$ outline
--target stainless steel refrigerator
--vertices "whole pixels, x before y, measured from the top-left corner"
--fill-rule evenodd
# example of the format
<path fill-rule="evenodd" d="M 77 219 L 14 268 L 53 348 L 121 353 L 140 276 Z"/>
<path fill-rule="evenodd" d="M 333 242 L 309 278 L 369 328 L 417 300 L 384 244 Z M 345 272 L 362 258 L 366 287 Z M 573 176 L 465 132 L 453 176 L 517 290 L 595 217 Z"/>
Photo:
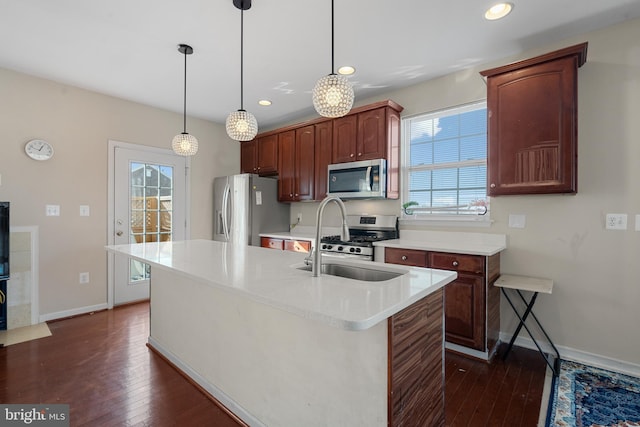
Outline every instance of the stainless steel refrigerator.
<path fill-rule="evenodd" d="M 289 205 L 278 202 L 277 185 L 277 180 L 273 178 L 266 178 L 251 174 L 241 174 L 214 178 L 214 240 L 229 242 L 237 244 L 260 246 L 260 232 L 278 232 L 289 231 Z"/>

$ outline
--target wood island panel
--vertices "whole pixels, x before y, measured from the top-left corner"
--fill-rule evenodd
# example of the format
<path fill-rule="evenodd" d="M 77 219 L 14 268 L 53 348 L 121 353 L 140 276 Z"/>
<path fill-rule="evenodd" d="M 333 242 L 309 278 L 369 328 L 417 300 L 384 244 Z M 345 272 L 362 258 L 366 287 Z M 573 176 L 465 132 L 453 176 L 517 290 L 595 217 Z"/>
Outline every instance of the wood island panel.
<path fill-rule="evenodd" d="M 444 426 L 444 374 L 443 291 L 440 289 L 410 306 L 388 319 L 389 349 L 389 374 L 388 425 L 392 427 L 428 426 L 432 427 Z"/>

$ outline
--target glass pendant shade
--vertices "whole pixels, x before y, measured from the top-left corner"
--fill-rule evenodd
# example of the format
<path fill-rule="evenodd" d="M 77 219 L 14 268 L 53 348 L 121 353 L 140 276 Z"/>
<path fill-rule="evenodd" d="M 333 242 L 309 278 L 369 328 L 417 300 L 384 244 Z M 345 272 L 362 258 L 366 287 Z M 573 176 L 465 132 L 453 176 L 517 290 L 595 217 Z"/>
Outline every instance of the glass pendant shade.
<path fill-rule="evenodd" d="M 253 114 L 241 109 L 229 114 L 226 121 L 226 130 L 229 137 L 234 140 L 239 141 L 249 141 L 255 138 L 258 130 L 257 120 Z"/>
<path fill-rule="evenodd" d="M 196 137 L 185 132 L 184 132 L 175 136 L 172 141 L 172 148 L 175 153 L 179 155 L 186 156 L 191 156 L 196 154 L 198 150 L 198 141 Z"/>
<path fill-rule="evenodd" d="M 335 118 L 344 116 L 351 110 L 354 100 L 354 90 L 350 83 L 345 77 L 332 73 L 318 80 L 312 92 L 312 96 L 314 108 L 322 117 Z"/>

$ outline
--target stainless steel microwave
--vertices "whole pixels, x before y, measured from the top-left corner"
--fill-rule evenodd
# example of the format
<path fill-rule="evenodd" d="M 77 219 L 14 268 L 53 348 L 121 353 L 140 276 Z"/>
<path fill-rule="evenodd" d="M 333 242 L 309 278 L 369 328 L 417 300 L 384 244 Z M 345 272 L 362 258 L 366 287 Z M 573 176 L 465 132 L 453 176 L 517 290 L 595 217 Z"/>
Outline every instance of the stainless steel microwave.
<path fill-rule="evenodd" d="M 363 199 L 386 198 L 386 159 L 371 160 L 334 164 L 328 165 L 328 179 L 327 194 L 346 199 Z"/>

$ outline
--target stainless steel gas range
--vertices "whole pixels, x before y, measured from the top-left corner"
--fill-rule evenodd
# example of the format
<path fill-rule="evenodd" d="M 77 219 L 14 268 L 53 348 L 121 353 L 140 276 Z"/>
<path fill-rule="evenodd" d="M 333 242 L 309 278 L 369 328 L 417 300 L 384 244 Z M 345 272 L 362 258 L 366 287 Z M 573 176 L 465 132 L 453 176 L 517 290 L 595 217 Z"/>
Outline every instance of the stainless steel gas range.
<path fill-rule="evenodd" d="M 327 256 L 344 257 L 351 257 L 363 260 L 374 261 L 374 250 L 373 243 L 377 241 L 392 239 L 397 239 L 399 235 L 398 228 L 398 217 L 394 215 L 348 215 L 347 219 L 350 235 L 350 241 L 343 241 L 339 235 L 322 237 L 320 241 L 320 250 L 323 255 Z"/>

